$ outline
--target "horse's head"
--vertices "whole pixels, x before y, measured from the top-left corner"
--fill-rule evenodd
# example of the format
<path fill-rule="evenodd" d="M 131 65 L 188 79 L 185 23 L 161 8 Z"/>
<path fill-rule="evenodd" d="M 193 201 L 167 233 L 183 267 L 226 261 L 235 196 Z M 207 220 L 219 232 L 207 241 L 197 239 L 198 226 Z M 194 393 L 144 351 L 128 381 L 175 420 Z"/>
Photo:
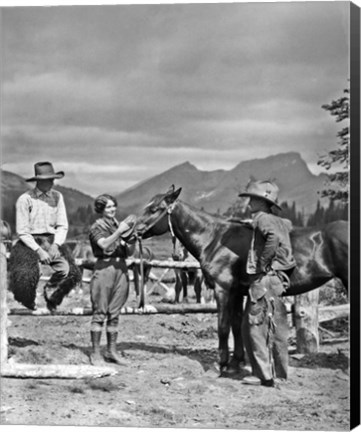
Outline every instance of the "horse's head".
<path fill-rule="evenodd" d="M 145 207 L 142 215 L 138 219 L 136 230 L 137 234 L 143 238 L 148 238 L 164 234 L 169 228 L 167 217 L 168 211 L 171 209 L 172 205 L 177 199 L 181 191 L 181 187 L 176 191 L 173 184 L 166 193 L 159 194 L 155 195 Z"/>

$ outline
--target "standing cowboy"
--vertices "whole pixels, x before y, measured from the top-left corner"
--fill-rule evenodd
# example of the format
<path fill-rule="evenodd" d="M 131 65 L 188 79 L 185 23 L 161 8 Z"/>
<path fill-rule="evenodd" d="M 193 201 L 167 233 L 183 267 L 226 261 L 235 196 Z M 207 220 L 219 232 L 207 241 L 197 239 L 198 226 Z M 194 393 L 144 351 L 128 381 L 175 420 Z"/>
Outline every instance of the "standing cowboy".
<path fill-rule="evenodd" d="M 53 273 L 44 289 L 44 293 L 48 309 L 53 310 L 60 304 L 63 298 L 75 285 L 78 280 L 76 276 L 69 278 L 69 260 L 62 246 L 65 242 L 68 230 L 68 223 L 63 196 L 59 191 L 53 190 L 54 180 L 63 178 L 64 171 L 55 172 L 53 166 L 50 162 L 39 162 L 34 165 L 35 172 L 34 176 L 25 181 L 30 182 L 36 182 L 35 188 L 23 193 L 16 202 L 16 229 L 19 239 L 13 250 L 11 257 L 12 273 L 10 280 L 10 285 L 16 299 L 31 309 L 36 309 L 35 299 L 36 295 L 36 286 L 40 276 L 38 262 L 52 266 Z M 48 299 L 46 289 L 54 289 L 52 296 Z"/>
<path fill-rule="evenodd" d="M 247 273 L 251 275 L 252 281 L 250 287 L 242 329 L 246 349 L 252 368 L 252 376 L 244 378 L 243 383 L 257 385 L 274 386 L 274 377 L 286 379 L 288 366 L 288 325 L 286 308 L 281 298 L 289 282 L 289 277 L 296 265 L 293 255 L 289 234 L 292 229 L 291 222 L 272 213 L 273 206 L 281 209 L 277 203 L 279 188 L 272 181 L 255 181 L 248 184 L 246 191 L 238 196 L 250 198 L 249 205 L 252 214 L 254 234 L 248 258 Z"/>

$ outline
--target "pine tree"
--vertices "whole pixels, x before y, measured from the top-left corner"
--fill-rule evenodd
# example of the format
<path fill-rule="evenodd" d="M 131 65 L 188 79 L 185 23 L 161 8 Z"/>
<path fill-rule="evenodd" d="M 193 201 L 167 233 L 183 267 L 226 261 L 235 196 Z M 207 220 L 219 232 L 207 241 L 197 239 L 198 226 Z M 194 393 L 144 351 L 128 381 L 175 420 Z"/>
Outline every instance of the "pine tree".
<path fill-rule="evenodd" d="M 336 118 L 336 122 L 346 121 L 347 125 L 340 130 L 337 134 L 338 140 L 338 148 L 331 151 L 326 155 L 322 156 L 317 164 L 329 170 L 333 167 L 336 171 L 328 175 L 329 181 L 326 185 L 326 189 L 321 191 L 321 197 L 327 197 L 333 200 L 337 200 L 344 203 L 348 201 L 349 193 L 349 142 L 350 138 L 349 129 L 349 116 L 350 108 L 349 89 L 344 89 L 344 96 L 327 104 L 322 105 L 323 108 Z"/>

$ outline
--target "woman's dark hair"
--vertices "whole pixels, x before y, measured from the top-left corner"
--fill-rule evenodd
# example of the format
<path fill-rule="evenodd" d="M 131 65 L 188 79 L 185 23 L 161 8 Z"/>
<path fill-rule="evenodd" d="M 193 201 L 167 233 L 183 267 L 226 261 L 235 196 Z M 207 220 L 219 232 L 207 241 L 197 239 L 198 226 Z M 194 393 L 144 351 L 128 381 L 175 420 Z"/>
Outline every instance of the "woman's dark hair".
<path fill-rule="evenodd" d="M 109 200 L 113 201 L 116 207 L 118 206 L 117 200 L 112 196 L 108 194 L 101 194 L 95 199 L 94 204 L 94 209 L 96 213 L 101 214 L 102 214 Z"/>

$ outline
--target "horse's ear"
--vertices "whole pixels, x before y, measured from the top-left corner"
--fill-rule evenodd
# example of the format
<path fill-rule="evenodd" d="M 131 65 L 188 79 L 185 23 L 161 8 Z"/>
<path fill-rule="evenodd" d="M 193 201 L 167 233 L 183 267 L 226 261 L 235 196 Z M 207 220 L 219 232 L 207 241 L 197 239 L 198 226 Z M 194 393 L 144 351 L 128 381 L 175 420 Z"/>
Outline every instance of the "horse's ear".
<path fill-rule="evenodd" d="M 169 204 L 173 203 L 178 197 L 180 195 L 182 188 L 180 188 L 176 190 L 168 194 L 167 194 L 166 198 L 166 202 Z"/>
<path fill-rule="evenodd" d="M 175 187 L 173 183 L 169 188 L 166 193 L 166 195 L 170 195 L 174 193 Z"/>
<path fill-rule="evenodd" d="M 179 196 L 182 190 L 181 186 L 180 188 L 175 191 L 173 195 L 175 196 L 175 198 L 176 200 Z"/>

